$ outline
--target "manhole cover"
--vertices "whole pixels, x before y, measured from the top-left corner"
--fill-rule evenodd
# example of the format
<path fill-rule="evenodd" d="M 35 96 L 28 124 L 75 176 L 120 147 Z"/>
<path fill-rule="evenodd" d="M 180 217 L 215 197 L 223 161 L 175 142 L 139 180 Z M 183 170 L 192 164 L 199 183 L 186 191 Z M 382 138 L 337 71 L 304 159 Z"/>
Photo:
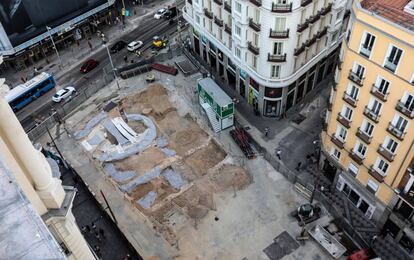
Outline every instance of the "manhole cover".
<path fill-rule="evenodd" d="M 274 242 L 264 249 L 263 252 L 272 260 L 278 260 L 291 253 L 296 250 L 300 246 L 297 242 L 290 234 L 285 231 L 284 232 L 275 238 L 274 237 Z"/>

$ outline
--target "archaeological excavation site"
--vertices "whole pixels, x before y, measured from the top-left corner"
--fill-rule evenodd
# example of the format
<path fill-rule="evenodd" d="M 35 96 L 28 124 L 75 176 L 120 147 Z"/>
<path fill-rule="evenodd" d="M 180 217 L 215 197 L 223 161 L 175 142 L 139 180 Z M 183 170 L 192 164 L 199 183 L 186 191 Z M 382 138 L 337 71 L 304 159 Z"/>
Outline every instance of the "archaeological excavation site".
<path fill-rule="evenodd" d="M 101 169 L 102 178 L 105 178 L 124 194 L 124 201 L 134 207 L 148 219 L 155 230 L 160 233 L 173 246 L 177 243 L 176 230 L 183 225 L 195 225 L 211 210 L 215 210 L 214 196 L 220 192 L 245 189 L 252 181 L 250 174 L 241 166 L 240 162 L 227 153 L 206 127 L 201 125 L 176 93 L 171 92 L 159 84 L 151 84 L 144 91 L 129 94 L 122 98 L 116 98 L 102 105 L 102 109 L 88 115 L 77 125 L 73 136 L 89 156 Z"/>

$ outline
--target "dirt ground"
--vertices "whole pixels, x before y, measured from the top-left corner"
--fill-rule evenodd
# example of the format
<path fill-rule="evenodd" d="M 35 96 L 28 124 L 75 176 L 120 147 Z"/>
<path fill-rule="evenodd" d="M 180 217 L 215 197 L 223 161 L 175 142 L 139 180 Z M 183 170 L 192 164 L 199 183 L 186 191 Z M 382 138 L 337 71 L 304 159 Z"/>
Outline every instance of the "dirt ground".
<path fill-rule="evenodd" d="M 230 189 L 239 190 L 247 186 L 251 181 L 249 173 L 241 167 L 222 163 L 228 155 L 218 143 L 202 129 L 190 115 L 180 116 L 176 109 L 169 100 L 169 94 L 163 86 L 158 84 L 152 84 L 144 91 L 133 95 L 129 95 L 118 103 L 117 107 L 108 112 L 110 118 L 121 116 L 119 110 L 123 109 L 126 113 L 133 113 L 144 114 L 152 119 L 157 129 L 157 137 L 164 136 L 168 139 L 167 148 L 174 150 L 177 155 L 173 158 L 167 157 L 161 149 L 154 144 L 142 152 L 119 161 L 113 162 L 118 171 L 135 171 L 139 177 L 157 166 L 165 164 L 180 174 L 187 181 L 187 185 L 178 189 L 173 188 L 164 177 L 157 177 L 146 183 L 138 186 L 128 195 L 136 207 L 151 219 L 156 229 L 173 245 L 177 240 L 174 231 L 174 220 L 169 218 L 178 214 L 183 215 L 186 220 L 195 225 L 197 221 L 205 216 L 211 210 L 215 209 L 214 194 Z M 154 191 L 158 194 L 156 200 L 149 209 L 144 209 L 135 202 L 147 195 L 150 191 Z M 127 122 L 138 133 L 145 131 L 146 126 L 140 122 Z"/>

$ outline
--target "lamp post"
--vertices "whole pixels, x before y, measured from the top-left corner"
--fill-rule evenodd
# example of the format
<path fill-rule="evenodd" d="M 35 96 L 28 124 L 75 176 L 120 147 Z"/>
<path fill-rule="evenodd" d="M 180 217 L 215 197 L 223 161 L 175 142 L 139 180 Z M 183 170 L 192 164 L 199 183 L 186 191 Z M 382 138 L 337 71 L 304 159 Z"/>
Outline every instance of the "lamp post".
<path fill-rule="evenodd" d="M 59 60 L 60 66 L 59 64 L 60 68 L 64 67 L 62 65 L 62 61 L 60 57 L 59 53 L 57 49 L 52 36 L 50 31 L 51 29 L 51 27 L 47 26 L 46 25 L 47 32 L 48 30 L 49 37 L 52 43 L 54 49 L 55 49 L 57 56 Z"/>
<path fill-rule="evenodd" d="M 120 88 L 116 72 L 115 71 L 115 70 L 110 53 L 108 46 L 107 47 L 105 36 L 103 32 L 101 35 L 103 46 L 106 48 L 108 56 L 112 70 L 112 71 L 114 75 L 115 81 L 117 85 L 117 88 L 120 89 Z"/>

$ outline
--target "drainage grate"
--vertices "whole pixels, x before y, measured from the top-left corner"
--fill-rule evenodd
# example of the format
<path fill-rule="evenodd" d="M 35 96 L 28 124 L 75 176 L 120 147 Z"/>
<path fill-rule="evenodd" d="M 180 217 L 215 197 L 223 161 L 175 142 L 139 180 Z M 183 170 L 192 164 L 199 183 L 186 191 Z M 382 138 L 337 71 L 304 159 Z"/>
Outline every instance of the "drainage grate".
<path fill-rule="evenodd" d="M 296 250 L 299 246 L 298 242 L 288 233 L 285 231 L 280 234 L 280 235 L 275 238 L 274 237 L 274 242 L 264 249 L 263 252 L 272 260 L 278 260 L 291 253 Z"/>

